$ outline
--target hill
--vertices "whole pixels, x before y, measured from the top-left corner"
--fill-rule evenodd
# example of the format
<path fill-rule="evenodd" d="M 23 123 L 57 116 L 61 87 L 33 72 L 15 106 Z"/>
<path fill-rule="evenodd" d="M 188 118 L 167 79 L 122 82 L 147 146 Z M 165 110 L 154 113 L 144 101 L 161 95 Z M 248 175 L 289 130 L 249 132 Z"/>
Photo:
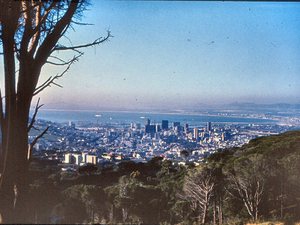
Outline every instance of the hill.
<path fill-rule="evenodd" d="M 53 165 L 48 164 L 45 169 L 45 162 L 34 162 L 31 167 L 31 175 L 30 194 L 28 198 L 28 222 L 45 223 L 91 223 L 114 224 L 210 224 L 244 224 L 252 221 L 253 224 L 262 224 L 258 221 L 281 221 L 287 225 L 300 220 L 300 131 L 293 131 L 278 135 L 254 139 L 242 147 L 223 150 L 211 155 L 197 167 L 190 165 L 185 166 L 177 165 L 170 161 L 166 161 L 161 158 L 154 158 L 146 163 L 136 163 L 125 161 L 113 167 L 99 167 L 97 171 L 93 168 L 88 174 L 81 169 L 76 173 L 61 171 Z"/>
<path fill-rule="evenodd" d="M 243 215 L 234 209 L 233 205 L 239 205 L 252 220 L 275 218 L 283 220 L 300 220 L 300 210 L 300 131 L 291 131 L 282 134 L 254 139 L 240 148 L 229 149 L 210 156 L 207 161 L 209 165 L 216 167 L 220 167 L 227 186 L 227 192 L 233 196 L 231 204 L 231 210 L 243 217 Z"/>

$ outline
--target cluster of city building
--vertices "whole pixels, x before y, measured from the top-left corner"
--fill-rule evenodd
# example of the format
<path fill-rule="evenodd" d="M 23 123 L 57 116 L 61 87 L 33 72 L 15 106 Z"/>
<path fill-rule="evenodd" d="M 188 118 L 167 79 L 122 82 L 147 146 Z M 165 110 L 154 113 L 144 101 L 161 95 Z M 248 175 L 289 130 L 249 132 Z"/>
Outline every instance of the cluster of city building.
<path fill-rule="evenodd" d="M 202 161 L 208 155 L 220 149 L 222 149 L 241 146 L 256 137 L 281 133 L 294 128 L 290 126 L 280 126 L 273 123 L 267 124 L 263 123 L 259 124 L 242 124 L 214 123 L 208 122 L 199 126 L 190 126 L 186 123 L 182 124 L 179 122 L 171 122 L 162 119 L 161 123 L 151 123 L 149 118 L 144 125 L 137 123 L 125 124 L 119 126 L 92 124 L 78 126 L 78 125 L 72 122 L 68 124 L 55 123 L 39 120 L 37 126 L 50 126 L 48 132 L 36 145 L 33 153 L 35 157 L 45 158 L 69 165 L 75 165 L 115 163 L 125 160 L 129 160 L 137 162 L 145 162 L 156 156 L 179 163 L 192 163 L 196 164 Z M 35 134 L 31 134 L 30 140 L 34 138 Z"/>

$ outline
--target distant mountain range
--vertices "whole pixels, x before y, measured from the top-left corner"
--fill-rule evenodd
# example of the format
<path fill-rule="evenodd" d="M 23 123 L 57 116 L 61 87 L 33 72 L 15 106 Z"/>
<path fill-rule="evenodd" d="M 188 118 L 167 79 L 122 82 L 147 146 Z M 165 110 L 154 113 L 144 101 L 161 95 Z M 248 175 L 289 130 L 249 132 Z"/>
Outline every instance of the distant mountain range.
<path fill-rule="evenodd" d="M 232 103 L 230 104 L 224 105 L 222 108 L 226 109 L 241 110 L 255 111 L 259 111 L 263 110 L 264 111 L 268 110 L 271 111 L 275 111 L 300 110 L 300 103 L 296 104 L 281 103 L 269 104 L 265 104 L 247 103 Z"/>
<path fill-rule="evenodd" d="M 98 111 L 116 111 L 137 112 L 141 112 L 170 113 L 182 114 L 187 113 L 203 113 L 216 112 L 229 111 L 244 112 L 275 113 L 284 113 L 289 112 L 296 113 L 300 113 L 300 103 L 295 104 L 283 103 L 262 104 L 252 103 L 245 103 L 233 102 L 235 103 L 213 105 L 201 103 L 202 104 L 191 105 L 187 107 L 179 108 L 174 108 L 170 107 L 169 109 L 163 108 L 144 107 L 140 108 L 126 107 L 112 107 L 114 108 L 109 107 L 93 108 L 83 108 L 79 106 L 75 105 L 67 105 L 67 107 L 62 109 L 58 109 L 55 107 L 51 108 L 51 105 L 46 105 L 45 109 L 66 110 L 73 110 Z"/>

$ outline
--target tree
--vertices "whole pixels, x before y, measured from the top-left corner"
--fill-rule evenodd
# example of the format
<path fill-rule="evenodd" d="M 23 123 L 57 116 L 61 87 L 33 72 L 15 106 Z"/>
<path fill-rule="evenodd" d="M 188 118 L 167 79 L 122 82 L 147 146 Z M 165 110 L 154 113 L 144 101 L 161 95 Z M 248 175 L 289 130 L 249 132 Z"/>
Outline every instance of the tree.
<path fill-rule="evenodd" d="M 64 199 L 65 206 L 66 206 L 64 210 L 66 214 L 65 215 L 65 221 L 63 222 L 69 223 L 88 222 L 94 223 L 95 213 L 97 212 L 98 204 L 102 204 L 101 200 L 102 189 L 94 185 L 78 184 L 80 185 L 75 185 L 68 188 L 62 192 Z"/>
<path fill-rule="evenodd" d="M 71 0 L 59 1 L 53 0 L 45 1 L 21 0 L 17 1 L 11 0 L 0 0 L 0 36 L 4 68 L 4 96 L 0 89 L 0 109 L 1 147 L 1 178 L 0 176 L 1 206 L 0 211 L 2 214 L 4 222 L 13 222 L 9 220 L 17 217 L 11 213 L 22 208 L 22 199 L 26 190 L 26 182 L 28 162 L 28 143 L 28 131 L 33 128 L 33 123 L 29 123 L 29 114 L 32 98 L 51 85 L 57 85 L 56 80 L 64 75 L 69 69 L 71 65 L 79 59 L 83 54 L 81 49 L 102 43 L 111 37 L 110 32 L 104 37 L 87 44 L 72 46 L 66 46 L 59 43 L 62 37 L 65 37 L 67 31 L 75 24 L 79 24 L 80 15 L 86 8 L 87 4 L 87 0 Z M 40 84 L 39 80 L 42 68 L 46 63 L 59 66 L 64 66 L 62 73 L 50 77 L 44 82 Z M 74 55 L 71 59 L 67 60 L 60 58 L 55 55 L 57 51 L 73 51 Z M 43 130 L 38 138 L 48 130 Z M 37 109 L 41 106 L 37 105 Z M 36 115 L 35 112 L 33 122 Z"/>
<path fill-rule="evenodd" d="M 226 172 L 230 185 L 227 190 L 232 196 L 237 197 L 241 200 L 246 208 L 248 213 L 251 217 L 252 220 L 257 220 L 259 215 L 259 206 L 262 199 L 265 187 L 267 167 L 262 155 L 258 154 L 250 155 L 236 159 L 233 163 L 232 168 Z"/>
<path fill-rule="evenodd" d="M 116 223 L 116 221 L 120 221 L 124 223 L 128 222 L 131 218 L 130 217 L 135 206 L 135 195 L 137 188 L 142 184 L 135 178 L 140 175 L 138 171 L 135 171 L 130 174 L 130 176 L 126 175 L 121 176 L 119 179 L 118 183 L 112 186 L 105 187 L 105 191 L 111 203 L 111 212 L 109 217 L 110 223 Z"/>
<path fill-rule="evenodd" d="M 207 214 L 210 202 L 211 197 L 214 189 L 215 183 L 212 173 L 209 169 L 203 168 L 202 170 L 198 171 L 194 171 L 192 172 L 197 172 L 189 176 L 186 176 L 185 185 L 184 183 L 183 191 L 184 193 L 180 196 L 182 199 L 186 199 L 190 204 L 190 206 L 194 211 L 198 211 L 200 215 L 199 214 L 198 219 L 199 223 L 204 224 L 207 222 Z"/>
<path fill-rule="evenodd" d="M 218 224 L 223 224 L 223 216 L 224 218 L 223 212 L 224 214 L 223 209 L 226 197 L 226 188 L 225 188 L 227 184 L 225 174 L 223 173 L 223 169 L 225 165 L 226 165 L 230 158 L 232 158 L 233 153 L 232 149 L 228 149 L 224 150 L 220 150 L 216 153 L 212 154 L 206 159 L 207 167 L 211 170 L 214 177 L 215 183 L 212 199 L 213 203 L 213 224 L 216 224 L 218 221 Z"/>
<path fill-rule="evenodd" d="M 174 224 L 176 220 L 181 219 L 177 217 L 185 218 L 180 214 L 181 208 L 184 204 L 178 200 L 177 195 L 183 188 L 185 173 L 186 175 L 186 168 L 182 166 L 177 165 L 177 166 L 172 165 L 172 162 L 166 160 L 162 162 L 161 169 L 156 174 L 156 178 L 159 183 L 157 185 L 160 189 L 162 193 L 162 197 L 159 197 L 160 201 L 159 208 L 159 219 L 163 221 L 164 220 L 170 224 Z"/>
<path fill-rule="evenodd" d="M 96 165 L 92 164 L 89 164 L 79 167 L 78 172 L 80 174 L 84 174 L 89 175 L 94 174 L 98 171 L 98 167 Z"/>

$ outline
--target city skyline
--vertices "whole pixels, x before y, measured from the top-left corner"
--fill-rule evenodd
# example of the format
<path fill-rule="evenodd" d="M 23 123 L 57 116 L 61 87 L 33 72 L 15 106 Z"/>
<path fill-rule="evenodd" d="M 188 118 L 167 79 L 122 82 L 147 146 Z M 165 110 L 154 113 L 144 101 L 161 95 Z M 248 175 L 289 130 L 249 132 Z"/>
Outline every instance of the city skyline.
<path fill-rule="evenodd" d="M 106 34 L 108 28 L 114 37 L 99 46 L 84 50 L 85 54 L 58 83 L 62 85 L 63 89 L 55 87 L 49 88 L 39 96 L 46 108 L 69 109 L 171 109 L 191 108 L 204 105 L 228 104 L 234 102 L 275 103 L 299 103 L 300 67 L 298 62 L 300 58 L 300 3 L 268 2 L 230 2 L 132 1 L 91 1 L 93 5 L 83 14 L 82 22 L 93 23 L 93 26 L 75 26 L 74 31 L 70 30 L 67 35 L 74 44 L 86 43 Z M 41 84 L 49 76 L 57 73 L 63 69 L 47 65 L 42 71 Z M 58 54 L 69 59 L 70 55 Z"/>

